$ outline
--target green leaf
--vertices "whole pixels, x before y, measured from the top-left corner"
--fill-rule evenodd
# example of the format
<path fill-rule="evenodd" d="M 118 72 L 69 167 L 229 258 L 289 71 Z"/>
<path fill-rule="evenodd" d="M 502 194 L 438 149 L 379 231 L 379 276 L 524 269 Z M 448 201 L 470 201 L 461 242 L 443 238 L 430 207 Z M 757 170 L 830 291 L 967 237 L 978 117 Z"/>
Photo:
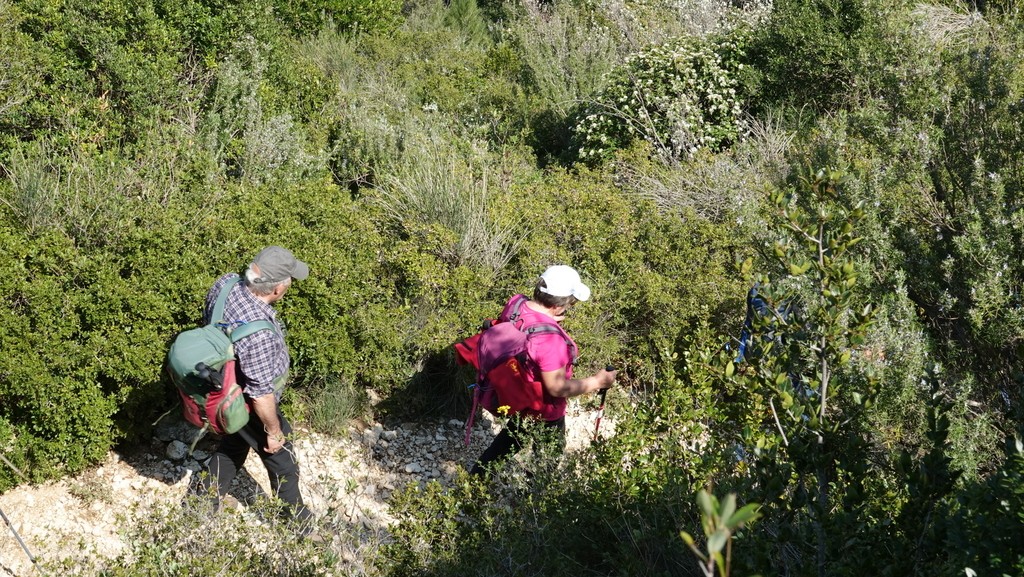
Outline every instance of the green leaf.
<path fill-rule="evenodd" d="M 718 528 L 708 539 L 707 545 L 709 553 L 715 554 L 721 552 L 725 546 L 729 538 L 729 531 L 724 528 Z"/>
<path fill-rule="evenodd" d="M 680 531 L 680 536 L 687 545 L 691 547 L 695 546 L 695 539 L 688 533 L 684 531 Z"/>
<path fill-rule="evenodd" d="M 715 509 L 712 503 L 712 498 L 706 490 L 700 490 L 697 496 L 697 502 L 704 515 L 709 516 L 709 517 L 715 514 Z"/>
<path fill-rule="evenodd" d="M 747 523 L 760 517 L 759 509 L 760 505 L 756 503 L 751 503 L 741 508 L 728 518 L 725 522 L 726 527 L 732 530 L 736 529 Z"/>
<path fill-rule="evenodd" d="M 720 518 L 724 520 L 732 516 L 736 509 L 736 496 L 734 493 L 730 493 L 723 499 L 720 511 Z"/>
<path fill-rule="evenodd" d="M 750 273 L 753 264 L 751 258 L 746 258 L 748 259 L 744 260 L 740 267 L 741 274 L 745 276 Z"/>
<path fill-rule="evenodd" d="M 735 365 L 733 362 L 729 362 L 726 366 L 725 369 L 725 376 L 730 379 L 733 375 L 735 371 Z"/>

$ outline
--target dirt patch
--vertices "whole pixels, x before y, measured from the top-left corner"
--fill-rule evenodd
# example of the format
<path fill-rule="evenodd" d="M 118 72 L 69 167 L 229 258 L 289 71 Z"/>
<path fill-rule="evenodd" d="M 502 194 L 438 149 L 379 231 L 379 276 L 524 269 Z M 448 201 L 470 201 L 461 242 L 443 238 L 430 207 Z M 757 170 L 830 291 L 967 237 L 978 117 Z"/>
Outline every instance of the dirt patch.
<path fill-rule="evenodd" d="M 0 496 L 0 507 L 12 525 L 0 527 L 0 575 L 27 577 L 39 574 L 15 537 L 16 532 L 39 563 L 67 560 L 86 562 L 89 558 L 117 556 L 125 546 L 121 532 L 133 523 L 132 515 L 161 503 L 178 503 L 187 495 L 210 452 L 215 448 L 216 439 L 201 439 L 192 455 L 181 454 L 192 428 L 183 423 L 174 423 L 158 431 L 148 448 L 133 454 L 109 453 L 104 463 L 77 476 L 40 484 L 17 487 Z M 464 445 L 464 423 L 458 420 L 406 423 L 391 428 L 372 422 L 350 428 L 348 438 L 334 438 L 298 430 L 293 441 L 301 468 L 301 488 L 305 501 L 316 514 L 337 516 L 337 522 L 384 530 L 393 520 L 387 504 L 392 492 L 408 484 L 437 480 L 445 485 L 461 467 L 469 468 L 500 428 L 491 417 L 477 417 L 469 447 Z M 269 491 L 269 479 L 258 458 L 252 452 L 229 493 L 243 508 Z M 579 450 L 588 446 L 594 431 L 596 411 L 571 401 L 567 418 L 567 450 Z M 602 435 L 611 434 L 614 425 L 606 418 L 601 423 Z"/>

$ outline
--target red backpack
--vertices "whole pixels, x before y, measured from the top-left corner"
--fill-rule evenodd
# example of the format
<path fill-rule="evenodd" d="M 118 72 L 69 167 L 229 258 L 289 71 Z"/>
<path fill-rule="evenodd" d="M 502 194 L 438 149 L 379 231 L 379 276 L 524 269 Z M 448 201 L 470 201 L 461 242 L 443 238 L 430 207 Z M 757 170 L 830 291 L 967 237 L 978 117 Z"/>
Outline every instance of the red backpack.
<path fill-rule="evenodd" d="M 477 382 L 473 386 L 473 404 L 466 426 L 466 444 L 468 445 L 473 422 L 478 405 L 497 416 L 499 407 L 507 406 L 507 415 L 538 413 L 543 408 L 544 394 L 543 384 L 530 378 L 528 367 L 532 362 L 527 353 L 527 344 L 530 336 L 541 333 L 556 333 L 563 336 L 570 353 L 570 365 L 576 360 L 577 352 L 575 344 L 556 323 L 535 323 L 527 326 L 521 316 L 521 309 L 529 299 L 523 295 L 517 295 L 513 300 L 508 322 L 490 319 L 485 322 L 481 331 L 468 338 L 454 344 L 457 362 L 461 365 L 471 364 L 477 371 Z"/>

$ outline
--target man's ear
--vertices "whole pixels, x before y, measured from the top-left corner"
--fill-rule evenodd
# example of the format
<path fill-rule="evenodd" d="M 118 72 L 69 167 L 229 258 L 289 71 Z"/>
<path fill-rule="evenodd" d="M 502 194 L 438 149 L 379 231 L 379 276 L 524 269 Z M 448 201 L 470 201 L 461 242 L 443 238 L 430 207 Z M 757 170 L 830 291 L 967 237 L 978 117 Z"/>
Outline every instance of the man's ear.
<path fill-rule="evenodd" d="M 261 273 L 259 267 L 256 263 L 250 263 L 250 264 L 245 274 L 247 281 L 248 279 L 251 283 L 257 279 L 261 278 Z"/>

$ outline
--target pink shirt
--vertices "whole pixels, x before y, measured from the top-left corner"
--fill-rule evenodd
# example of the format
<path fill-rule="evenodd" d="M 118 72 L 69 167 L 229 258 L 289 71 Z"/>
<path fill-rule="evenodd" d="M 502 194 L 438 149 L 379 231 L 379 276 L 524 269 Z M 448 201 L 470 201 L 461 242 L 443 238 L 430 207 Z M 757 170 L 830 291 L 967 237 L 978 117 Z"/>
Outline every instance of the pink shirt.
<path fill-rule="evenodd" d="M 547 324 L 557 326 L 561 333 L 537 333 L 529 337 L 527 344 L 527 354 L 532 362 L 528 364 L 529 377 L 533 380 L 541 383 L 541 372 L 550 372 L 565 368 L 567 379 L 571 378 L 573 369 L 569 342 L 575 351 L 576 346 L 570 337 L 551 316 L 534 310 L 524 303 L 520 308 L 521 327 L 527 328 L 539 324 Z M 565 415 L 567 399 L 549 395 L 545 389 L 544 394 L 544 405 L 538 416 L 547 421 L 557 420 Z M 513 302 L 521 295 L 516 295 L 511 298 L 502 311 L 499 318 L 503 321 L 508 321 L 513 309 Z"/>

